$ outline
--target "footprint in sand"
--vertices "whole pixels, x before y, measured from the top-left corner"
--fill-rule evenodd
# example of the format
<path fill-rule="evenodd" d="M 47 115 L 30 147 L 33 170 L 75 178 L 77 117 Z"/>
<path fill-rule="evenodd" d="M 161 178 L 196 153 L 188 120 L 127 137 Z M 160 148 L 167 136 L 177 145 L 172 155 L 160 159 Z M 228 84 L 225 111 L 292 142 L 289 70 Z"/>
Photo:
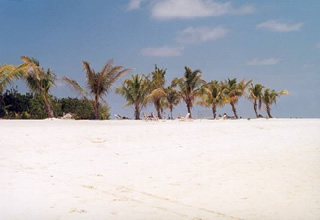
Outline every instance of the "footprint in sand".
<path fill-rule="evenodd" d="M 83 188 L 92 189 L 92 190 L 95 189 L 93 186 L 87 185 L 82 185 Z"/>
<path fill-rule="evenodd" d="M 95 143 L 104 143 L 108 140 L 101 138 L 94 138 L 90 140 L 92 141 L 90 142 Z"/>
<path fill-rule="evenodd" d="M 125 187 L 120 186 L 116 188 L 118 192 L 119 191 L 122 193 L 127 193 L 131 192 L 131 190 Z"/>
<path fill-rule="evenodd" d="M 74 209 L 70 210 L 70 213 L 86 213 L 87 211 L 83 209 Z"/>

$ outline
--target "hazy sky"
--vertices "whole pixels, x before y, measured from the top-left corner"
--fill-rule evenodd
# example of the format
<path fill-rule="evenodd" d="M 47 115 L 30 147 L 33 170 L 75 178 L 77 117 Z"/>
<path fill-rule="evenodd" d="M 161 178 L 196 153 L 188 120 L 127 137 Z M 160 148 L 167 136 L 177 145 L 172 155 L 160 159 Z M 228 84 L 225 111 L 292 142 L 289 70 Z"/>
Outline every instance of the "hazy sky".
<path fill-rule="evenodd" d="M 133 73 L 150 73 L 156 64 L 161 68 L 167 68 L 168 83 L 172 78 L 182 76 L 185 65 L 195 69 L 201 69 L 205 80 L 222 80 L 235 77 L 239 79 L 253 79 L 257 83 L 261 83 L 270 88 L 278 90 L 288 89 L 291 95 L 281 97 L 276 106 L 271 107 L 274 117 L 320 117 L 320 0 L 314 0 L 233 0 L 229 1 L 219 0 L 68 0 L 0 0 L 0 64 L 19 64 L 21 54 L 37 58 L 42 66 L 49 67 L 59 76 L 68 76 L 77 80 L 83 85 L 85 74 L 82 68 L 82 60 L 89 61 L 95 70 L 99 71 L 108 59 L 114 58 L 115 64 L 134 69 Z M 118 113 L 133 117 L 133 108 L 123 108 L 125 102 L 122 97 L 111 92 L 107 97 L 113 115 Z M 246 117 L 253 117 L 254 113 L 251 103 L 243 99 L 238 106 L 239 115 Z M 72 91 L 59 84 L 52 92 L 58 96 L 75 96 Z M 201 113 L 209 114 L 211 110 L 195 107 L 192 112 L 196 116 Z M 175 111 L 176 115 L 186 113 L 185 105 L 181 104 Z M 219 115 L 225 112 L 231 115 L 231 106 L 218 110 Z M 151 105 L 146 111 L 154 111 Z M 115 86 L 120 86 L 122 79 Z"/>

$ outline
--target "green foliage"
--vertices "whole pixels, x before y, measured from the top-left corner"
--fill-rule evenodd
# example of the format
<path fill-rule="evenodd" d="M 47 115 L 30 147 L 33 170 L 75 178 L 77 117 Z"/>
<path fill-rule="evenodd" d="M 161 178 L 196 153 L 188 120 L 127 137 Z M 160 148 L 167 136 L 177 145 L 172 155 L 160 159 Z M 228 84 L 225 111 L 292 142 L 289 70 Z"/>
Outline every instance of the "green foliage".
<path fill-rule="evenodd" d="M 31 117 L 31 118 L 36 119 L 44 119 L 48 117 L 48 115 L 43 106 L 44 106 L 44 102 L 43 101 L 40 97 L 39 95 L 34 95 L 29 101 L 29 105 L 30 107 L 28 112 L 30 113 Z"/>
<path fill-rule="evenodd" d="M 230 103 L 233 112 L 235 117 L 238 118 L 238 117 L 235 105 L 238 103 L 239 98 L 245 95 L 246 97 L 246 91 L 249 85 L 252 81 L 253 80 L 251 80 L 247 82 L 245 80 L 241 80 L 238 84 L 236 78 L 232 79 L 227 78 L 229 79 L 223 82 L 223 94 L 226 103 Z"/>
<path fill-rule="evenodd" d="M 161 69 L 156 66 L 158 65 L 155 65 L 155 70 L 150 74 L 152 75 L 152 79 L 150 83 L 150 94 L 146 97 L 147 101 L 151 102 L 153 103 L 155 107 L 157 112 L 158 118 L 162 119 L 163 107 L 163 100 L 166 94 L 164 90 L 165 80 L 166 69 Z"/>
<path fill-rule="evenodd" d="M 24 95 L 18 93 L 17 88 L 13 88 L 9 90 L 8 90 L 4 93 L 0 95 L 0 117 L 4 117 L 13 118 L 15 117 L 15 113 L 21 114 L 24 111 L 29 111 L 30 105 L 29 106 L 29 101 L 33 96 L 32 94 L 28 93 Z"/>
<path fill-rule="evenodd" d="M 21 56 L 22 64 L 18 65 L 0 65 L 0 118 L 27 119 L 43 119 L 49 117 L 61 117 L 66 113 L 71 113 L 75 119 L 109 119 L 110 115 L 110 109 L 106 104 L 104 97 L 110 92 L 112 84 L 130 70 L 125 69 L 121 66 L 114 66 L 112 60 L 107 61 L 100 72 L 95 72 L 87 61 L 83 61 L 83 68 L 86 74 L 86 82 L 87 90 L 83 89 L 76 81 L 66 77 L 62 77 L 64 81 L 81 95 L 81 99 L 75 98 L 63 98 L 59 99 L 50 95 L 50 89 L 54 86 L 57 79 L 55 74 L 48 69 L 46 70 L 40 66 L 39 61 L 33 58 Z M 184 75 L 180 78 L 176 78 L 172 80 L 171 86 L 166 87 L 166 69 L 160 69 L 156 65 L 154 71 L 147 75 L 132 75 L 132 78 L 124 81 L 121 87 L 116 89 L 116 93 L 121 95 L 127 100 L 127 106 L 132 105 L 135 110 L 135 118 L 139 119 L 142 108 L 146 106 L 147 102 L 153 103 L 156 109 L 159 118 L 161 118 L 164 108 L 170 109 L 171 117 L 174 106 L 178 105 L 182 100 L 186 103 L 187 109 L 191 117 L 191 110 L 194 104 L 212 108 L 213 117 L 216 118 L 216 112 L 218 107 L 222 107 L 226 104 L 230 104 L 236 118 L 238 118 L 236 109 L 236 105 L 241 97 L 244 96 L 252 101 L 256 117 L 262 117 L 258 113 L 263 104 L 268 114 L 268 118 L 272 118 L 271 113 L 271 106 L 276 103 L 278 97 L 289 94 L 285 89 L 279 92 L 266 88 L 261 84 L 252 84 L 252 80 L 247 81 L 242 80 L 238 83 L 236 78 L 223 81 L 210 80 L 207 84 L 201 77 L 201 71 L 185 67 Z M 24 79 L 31 93 L 19 94 L 16 88 L 5 91 L 3 90 L 16 79 Z"/>
<path fill-rule="evenodd" d="M 6 85 L 17 79 L 24 79 L 31 92 L 40 95 L 48 117 L 54 117 L 54 113 L 52 109 L 52 105 L 50 97 L 51 97 L 49 91 L 55 84 L 56 77 L 54 73 L 49 69 L 45 72 L 44 68 L 40 66 L 39 61 L 34 58 L 31 58 L 26 56 L 22 56 L 21 59 L 23 64 L 17 66 L 13 65 L 4 65 L 0 67 L 0 93 Z"/>
<path fill-rule="evenodd" d="M 127 102 L 126 106 L 130 106 L 130 105 L 134 106 L 135 110 L 135 119 L 139 120 L 140 118 L 140 112 L 143 107 L 145 107 L 147 98 L 146 98 L 150 92 L 150 81 L 147 76 L 143 75 L 145 74 L 140 75 L 136 74 L 131 76 L 131 79 L 126 79 L 122 85 L 122 87 L 116 89 L 115 91 L 116 93 L 121 95 L 125 98 Z"/>
<path fill-rule="evenodd" d="M 205 81 L 201 79 L 201 71 L 199 70 L 192 71 L 192 69 L 188 67 L 185 67 L 185 72 L 182 78 L 177 78 L 173 79 L 172 83 L 172 87 L 176 87 L 176 85 L 179 89 L 179 94 L 180 96 L 186 104 L 187 106 L 188 113 L 190 113 L 190 118 L 191 116 L 191 109 L 195 100 L 195 99 L 199 94 L 200 89 L 201 87 L 205 82 Z"/>
<path fill-rule="evenodd" d="M 63 98 L 59 100 L 60 108 L 62 112 L 62 117 L 64 112 L 65 113 L 71 113 L 75 119 L 95 119 L 95 116 L 93 110 L 93 105 L 92 101 L 89 101 L 85 99 L 72 98 L 68 97 L 69 98 Z M 110 108 L 107 106 L 100 106 L 99 111 L 99 119 L 104 120 L 106 120 L 110 118 Z"/>
<path fill-rule="evenodd" d="M 264 87 L 262 84 L 258 84 L 254 85 L 251 82 L 251 87 L 249 89 L 249 94 L 248 98 L 253 102 L 254 110 L 257 118 L 259 117 L 257 107 L 258 105 L 259 109 L 260 110 L 261 110 L 262 102 L 262 98 L 263 94 L 262 89 L 263 91 Z"/>
<path fill-rule="evenodd" d="M 18 93 L 17 89 L 10 89 L 12 90 L 7 90 L 4 94 L 0 94 L 0 117 L 8 119 L 43 119 L 47 118 L 47 113 L 44 107 L 44 102 L 40 95 L 36 94 L 29 93 L 23 94 Z M 93 111 L 93 105 L 92 101 L 88 101 L 83 99 L 71 98 L 65 98 L 59 99 L 55 97 L 49 97 L 52 101 L 52 107 L 57 117 L 62 117 L 64 113 L 71 113 L 75 119 L 96 119 Z M 110 108 L 107 106 L 101 106 L 99 113 L 99 119 L 105 120 L 110 118 Z"/>
<path fill-rule="evenodd" d="M 90 65 L 87 61 L 83 61 L 83 68 L 86 73 L 86 83 L 89 90 L 88 92 L 80 86 L 76 81 L 67 77 L 63 77 L 63 79 L 72 89 L 76 91 L 84 98 L 88 100 L 92 100 L 94 114 L 96 119 L 100 119 L 100 99 L 105 103 L 103 96 L 107 95 L 110 91 L 112 86 L 116 81 L 118 79 L 131 70 L 130 69 L 126 69 L 122 66 L 113 66 L 113 60 L 108 60 L 106 64 L 105 64 L 100 72 L 96 72 Z"/>
<path fill-rule="evenodd" d="M 99 111 L 99 119 L 102 120 L 106 120 L 110 119 L 110 107 L 108 106 L 100 106 Z"/>
<path fill-rule="evenodd" d="M 173 111 L 174 106 L 176 106 L 180 103 L 181 99 L 180 95 L 179 95 L 178 91 L 176 91 L 174 87 L 168 86 L 170 87 L 165 88 L 165 99 L 163 101 L 163 105 L 164 107 L 169 109 L 170 111 L 170 118 L 173 119 L 172 111 Z"/>
<path fill-rule="evenodd" d="M 91 104 L 86 100 L 82 99 L 74 98 L 67 97 L 69 98 L 62 98 L 60 101 L 61 109 L 62 113 L 72 113 L 75 119 L 93 119 L 94 117 L 94 115 Z"/>
<path fill-rule="evenodd" d="M 276 92 L 275 90 L 267 89 L 265 89 L 263 94 L 262 97 L 262 102 L 265 104 L 267 113 L 269 118 L 272 118 L 271 111 L 271 107 L 269 107 L 273 104 L 277 104 L 276 103 L 277 98 L 281 96 L 282 95 L 288 95 L 289 93 L 289 92 L 285 90 L 281 90 L 280 92 Z"/>
<path fill-rule="evenodd" d="M 155 70 L 151 73 L 152 77 L 151 86 L 152 90 L 160 88 L 163 88 L 165 84 L 165 79 L 166 69 L 161 69 L 156 66 L 158 65 L 155 65 Z"/>
<path fill-rule="evenodd" d="M 202 106 L 209 107 L 211 106 L 213 114 L 213 118 L 216 119 L 216 111 L 217 107 L 223 107 L 225 104 L 224 87 L 223 82 L 219 82 L 215 80 L 212 80 L 201 87 L 199 91 L 201 99 L 201 100 L 196 103 Z"/>

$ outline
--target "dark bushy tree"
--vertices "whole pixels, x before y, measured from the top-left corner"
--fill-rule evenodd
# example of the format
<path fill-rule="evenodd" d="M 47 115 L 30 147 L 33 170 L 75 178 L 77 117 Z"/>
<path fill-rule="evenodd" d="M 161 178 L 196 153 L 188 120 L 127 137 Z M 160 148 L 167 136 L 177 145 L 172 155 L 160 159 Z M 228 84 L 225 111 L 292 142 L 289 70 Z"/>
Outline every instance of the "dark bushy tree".
<path fill-rule="evenodd" d="M 44 99 L 38 94 L 27 93 L 25 94 L 21 94 L 14 88 L 4 92 L 3 94 L 0 94 L 0 117 L 10 119 L 43 119 L 47 118 L 47 111 L 43 108 L 44 104 Z M 62 117 L 64 113 L 71 113 L 75 119 L 95 119 L 95 115 L 92 108 L 92 104 L 90 101 L 76 98 L 63 98 L 59 99 L 55 97 L 50 97 L 51 101 L 51 105 L 57 117 Z M 108 106 L 102 106 L 99 110 L 99 118 L 103 120 L 110 118 L 110 110 Z"/>

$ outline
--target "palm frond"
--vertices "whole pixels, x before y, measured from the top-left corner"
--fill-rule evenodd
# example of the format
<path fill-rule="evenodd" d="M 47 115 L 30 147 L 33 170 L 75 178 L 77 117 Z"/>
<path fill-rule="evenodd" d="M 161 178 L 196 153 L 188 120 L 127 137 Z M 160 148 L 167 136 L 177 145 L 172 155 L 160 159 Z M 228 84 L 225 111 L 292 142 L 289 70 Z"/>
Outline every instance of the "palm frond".
<path fill-rule="evenodd" d="M 165 91 L 161 88 L 156 88 L 158 89 L 154 89 L 150 94 L 146 96 L 146 100 L 147 102 L 150 101 L 157 101 L 166 96 L 166 95 Z"/>
<path fill-rule="evenodd" d="M 84 98 L 87 99 L 88 99 L 88 95 L 89 96 L 87 92 L 74 80 L 67 77 L 63 77 L 62 80 L 75 91 Z"/>
<path fill-rule="evenodd" d="M 279 95 L 290 95 L 289 91 L 285 90 L 281 90 L 279 93 Z"/>
<path fill-rule="evenodd" d="M 32 57 L 22 56 L 21 55 L 21 60 L 25 63 L 34 65 L 39 67 L 40 65 L 39 61 L 36 59 Z"/>
<path fill-rule="evenodd" d="M 109 59 L 111 60 L 108 60 L 104 66 L 101 71 L 101 73 L 104 73 L 102 74 L 110 72 L 111 68 L 112 70 L 114 60 L 113 59 Z"/>

